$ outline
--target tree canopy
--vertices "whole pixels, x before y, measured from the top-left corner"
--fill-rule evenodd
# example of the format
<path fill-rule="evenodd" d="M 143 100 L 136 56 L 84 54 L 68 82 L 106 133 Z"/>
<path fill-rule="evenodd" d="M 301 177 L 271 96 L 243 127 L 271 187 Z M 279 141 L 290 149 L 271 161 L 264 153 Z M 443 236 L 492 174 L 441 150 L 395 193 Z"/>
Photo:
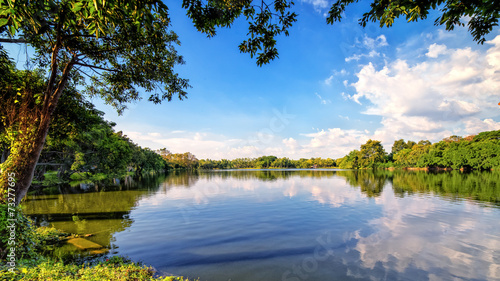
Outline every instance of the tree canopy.
<path fill-rule="evenodd" d="M 25 75 L 41 78 L 32 81 L 44 81 L 35 85 L 21 83 L 12 91 L 19 105 L 29 106 L 30 110 L 19 110 L 17 104 L 13 104 L 1 115 L 14 116 L 20 112 L 30 118 L 15 118 L 2 126 L 9 136 L 16 134 L 16 138 L 10 138 L 10 155 L 2 165 L 3 172 L 0 176 L 2 195 L 6 194 L 8 174 L 16 174 L 15 196 L 16 204 L 23 198 L 29 187 L 55 110 L 62 95 L 73 95 L 75 91 L 67 91 L 67 85 L 83 87 L 83 93 L 91 97 L 98 96 L 121 112 L 125 109 L 128 102 L 140 99 L 139 88 L 150 94 L 148 100 L 158 104 L 165 99 L 169 101 L 176 95 L 183 100 L 190 85 L 174 71 L 174 67 L 184 63 L 182 56 L 178 55 L 175 46 L 180 44 L 177 35 L 169 29 L 170 21 L 167 6 L 160 1 L 79 1 L 75 0 L 55 1 L 32 1 L 28 0 L 12 1 L 0 1 L 0 43 L 26 43 L 35 49 L 34 61 L 39 69 Z M 19 79 L 18 73 L 2 66 L 11 79 Z"/>

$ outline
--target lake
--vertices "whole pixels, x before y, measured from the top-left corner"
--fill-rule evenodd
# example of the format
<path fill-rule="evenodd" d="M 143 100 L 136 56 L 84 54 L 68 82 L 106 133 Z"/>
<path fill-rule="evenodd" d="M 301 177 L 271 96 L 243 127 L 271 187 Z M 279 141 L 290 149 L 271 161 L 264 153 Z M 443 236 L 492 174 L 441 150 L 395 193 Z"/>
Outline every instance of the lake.
<path fill-rule="evenodd" d="M 142 181 L 121 181 L 110 187 L 87 185 L 66 190 L 65 194 L 29 196 L 23 204 L 26 213 L 33 216 L 38 223 L 55 227 L 71 233 L 91 233 L 95 235 L 89 239 L 109 248 L 111 254 L 124 255 L 153 266 L 162 274 L 169 273 L 211 281 L 220 280 L 244 281 L 253 280 L 500 280 L 500 172 L 483 172 L 465 173 L 457 172 L 435 173 L 404 171 L 349 171 L 316 169 L 312 170 L 241 170 L 186 173 L 174 173 L 165 177 L 147 178 Z M 60 251 L 78 252 L 70 244 Z"/>

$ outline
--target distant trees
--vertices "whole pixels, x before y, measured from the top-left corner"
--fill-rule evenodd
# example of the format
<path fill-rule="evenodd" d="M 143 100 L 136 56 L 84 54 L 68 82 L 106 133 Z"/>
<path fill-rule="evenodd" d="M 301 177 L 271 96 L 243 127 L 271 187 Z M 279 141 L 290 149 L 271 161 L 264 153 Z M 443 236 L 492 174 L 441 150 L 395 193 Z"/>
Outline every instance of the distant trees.
<path fill-rule="evenodd" d="M 156 151 L 166 162 L 169 168 L 178 169 L 195 169 L 199 167 L 200 163 L 196 156 L 189 152 L 181 153 L 172 153 L 165 148 Z"/>
<path fill-rule="evenodd" d="M 256 158 L 238 158 L 231 160 L 224 159 L 218 160 L 203 159 L 199 161 L 199 169 L 234 169 L 255 168 L 259 169 L 276 168 L 308 168 L 315 167 L 319 168 L 336 167 L 336 161 L 330 158 L 309 158 L 311 159 L 302 158 L 298 160 L 293 160 L 286 157 L 280 158 L 273 156 L 263 156 Z"/>
<path fill-rule="evenodd" d="M 483 132 L 475 136 L 462 137 L 454 135 L 446 138 L 439 142 L 432 144 L 428 141 L 421 141 L 417 144 L 411 147 L 399 151 L 393 155 L 394 162 L 394 166 L 406 168 L 409 167 L 416 167 L 420 168 L 429 167 L 460 169 L 467 169 L 488 170 L 494 168 L 500 168 L 500 131 L 493 131 Z"/>
<path fill-rule="evenodd" d="M 488 170 L 496 168 L 500 168 L 500 131 L 491 131 L 487 132 L 483 132 L 475 136 L 462 137 L 454 135 L 446 138 L 439 142 L 433 144 L 427 140 L 422 140 L 417 143 L 413 141 L 406 141 L 402 139 L 396 140 L 393 145 L 390 154 L 386 156 L 384 149 L 379 141 L 369 140 L 365 144 L 361 145 L 360 150 L 354 150 L 345 156 L 336 160 L 337 167 L 344 169 L 399 167 L 400 168 L 440 168 Z"/>

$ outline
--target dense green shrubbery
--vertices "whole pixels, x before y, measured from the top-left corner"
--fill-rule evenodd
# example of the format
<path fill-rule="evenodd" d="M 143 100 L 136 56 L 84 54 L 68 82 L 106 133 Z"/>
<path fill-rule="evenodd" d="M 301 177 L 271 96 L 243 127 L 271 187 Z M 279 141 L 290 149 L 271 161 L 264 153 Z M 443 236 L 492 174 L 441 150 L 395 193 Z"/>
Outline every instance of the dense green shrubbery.
<path fill-rule="evenodd" d="M 35 266 L 29 267 L 23 267 L 17 272 L 0 271 L 0 279 L 17 280 L 43 281 L 54 280 L 73 280 L 77 281 L 84 280 L 92 281 L 111 280 L 131 280 L 138 281 L 147 280 L 170 281 L 189 281 L 180 277 L 175 277 L 171 276 L 165 277 L 154 277 L 155 271 L 150 267 L 145 266 L 120 257 L 115 256 L 95 264 L 83 264 L 79 265 L 73 264 L 64 264 L 58 261 L 48 260 L 41 262 Z"/>
<path fill-rule="evenodd" d="M 33 223 L 28 217 L 24 216 L 20 207 L 10 207 L 5 204 L 0 204 L 0 250 L 1 248 L 0 259 L 4 265 L 7 260 L 11 260 L 13 255 L 15 262 L 21 259 L 34 259 L 37 255 L 35 251 L 36 244 L 40 241 L 33 228 Z M 12 255 L 11 249 L 15 250 Z"/>

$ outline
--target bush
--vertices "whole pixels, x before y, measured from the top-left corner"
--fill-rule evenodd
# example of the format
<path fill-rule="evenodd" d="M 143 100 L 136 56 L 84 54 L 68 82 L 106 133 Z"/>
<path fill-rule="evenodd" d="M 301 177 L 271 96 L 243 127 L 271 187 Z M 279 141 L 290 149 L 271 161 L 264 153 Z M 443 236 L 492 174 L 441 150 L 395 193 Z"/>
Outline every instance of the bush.
<path fill-rule="evenodd" d="M 23 259 L 34 259 L 38 256 L 35 251 L 35 247 L 39 241 L 37 236 L 33 227 L 33 222 L 27 217 L 23 213 L 20 207 L 10 207 L 6 204 L 0 204 L 0 247 L 1 251 L 0 256 L 3 265 L 7 260 L 11 260 L 12 256 L 11 248 L 13 249 L 16 261 Z"/>
<path fill-rule="evenodd" d="M 65 280 L 70 281 L 75 280 L 99 281 L 104 280 L 131 280 L 138 281 L 147 280 L 170 281 L 189 281 L 180 277 L 161 277 L 153 278 L 154 272 L 153 268 L 136 263 L 124 258 L 115 256 L 94 265 L 88 264 L 83 264 L 79 265 L 73 264 L 64 265 L 62 262 L 46 261 L 42 262 L 36 266 L 22 268 L 17 272 L 13 273 L 4 271 L 0 272 L 0 279 L 17 280 L 31 280 L 35 281 L 58 280 Z"/>

